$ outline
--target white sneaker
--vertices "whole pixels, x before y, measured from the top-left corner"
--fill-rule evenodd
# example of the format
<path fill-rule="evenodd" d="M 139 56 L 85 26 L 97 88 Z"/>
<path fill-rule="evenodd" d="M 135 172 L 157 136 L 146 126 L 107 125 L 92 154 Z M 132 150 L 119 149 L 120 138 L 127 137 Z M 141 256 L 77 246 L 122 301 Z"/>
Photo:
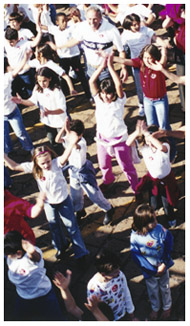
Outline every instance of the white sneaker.
<path fill-rule="evenodd" d="M 144 108 L 142 104 L 140 104 L 139 107 L 139 111 L 138 112 L 139 116 L 143 117 L 145 115 L 144 110 Z"/>

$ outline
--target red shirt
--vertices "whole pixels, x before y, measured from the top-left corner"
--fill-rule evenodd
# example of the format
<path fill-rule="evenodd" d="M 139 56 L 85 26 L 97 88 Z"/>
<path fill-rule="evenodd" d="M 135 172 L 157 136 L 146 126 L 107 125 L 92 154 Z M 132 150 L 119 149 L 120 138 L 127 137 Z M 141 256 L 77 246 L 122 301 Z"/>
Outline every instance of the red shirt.
<path fill-rule="evenodd" d="M 4 234 L 5 234 L 10 231 L 17 231 L 21 233 L 25 239 L 29 240 L 33 244 L 35 244 L 35 236 L 32 230 L 28 224 L 25 220 L 24 217 L 31 217 L 31 210 L 33 206 L 32 204 L 25 200 L 20 198 L 13 195 L 7 190 L 5 190 L 4 193 Z"/>
<path fill-rule="evenodd" d="M 166 92 L 166 88 L 165 77 L 163 73 L 159 71 L 156 71 L 152 70 L 145 66 L 144 69 L 144 74 L 141 70 L 142 65 L 143 61 L 139 58 L 134 58 L 136 59 L 132 59 L 133 63 L 133 67 L 138 68 L 140 69 L 140 76 L 141 84 L 144 95 L 149 98 L 154 99 L 162 98 L 165 96 Z"/>

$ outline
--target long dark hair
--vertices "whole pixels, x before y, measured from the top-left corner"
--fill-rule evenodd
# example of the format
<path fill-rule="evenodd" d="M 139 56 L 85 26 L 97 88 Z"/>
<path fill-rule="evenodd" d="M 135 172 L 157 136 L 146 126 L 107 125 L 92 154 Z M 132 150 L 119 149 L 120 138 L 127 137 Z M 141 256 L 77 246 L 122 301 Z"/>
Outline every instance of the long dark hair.
<path fill-rule="evenodd" d="M 41 53 L 44 58 L 48 60 L 51 60 L 57 63 L 59 63 L 59 58 L 56 52 L 57 51 L 52 50 L 50 46 L 47 44 L 40 44 L 36 49 L 37 55 L 39 55 Z"/>
<path fill-rule="evenodd" d="M 54 71 L 47 67 L 43 67 L 39 69 L 38 69 L 36 73 L 36 79 L 37 91 L 41 93 L 43 93 L 43 91 L 42 87 L 38 84 L 38 79 L 37 81 L 38 76 L 42 76 L 47 78 L 50 79 L 49 87 L 47 87 L 51 90 L 54 90 L 56 88 L 61 88 L 60 86 L 60 82 L 58 76 Z"/>
<path fill-rule="evenodd" d="M 145 46 L 141 51 L 139 57 L 143 62 L 143 57 L 145 52 L 146 52 L 151 55 L 152 58 L 157 61 L 160 61 L 161 57 L 161 53 L 159 49 L 156 45 L 152 44 L 149 44 Z M 142 72 L 144 73 L 145 66 L 144 61 L 141 67 Z"/>

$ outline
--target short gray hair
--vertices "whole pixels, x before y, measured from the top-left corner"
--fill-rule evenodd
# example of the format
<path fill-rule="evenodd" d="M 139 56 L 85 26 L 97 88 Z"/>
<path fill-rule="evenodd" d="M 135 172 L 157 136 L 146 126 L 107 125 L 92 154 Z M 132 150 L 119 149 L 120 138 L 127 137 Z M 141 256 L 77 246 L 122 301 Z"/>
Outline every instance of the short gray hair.
<path fill-rule="evenodd" d="M 102 18 L 102 13 L 98 6 L 92 5 L 91 5 L 87 8 L 86 12 L 86 16 L 87 15 L 89 11 L 93 11 L 97 12 L 99 17 Z"/>

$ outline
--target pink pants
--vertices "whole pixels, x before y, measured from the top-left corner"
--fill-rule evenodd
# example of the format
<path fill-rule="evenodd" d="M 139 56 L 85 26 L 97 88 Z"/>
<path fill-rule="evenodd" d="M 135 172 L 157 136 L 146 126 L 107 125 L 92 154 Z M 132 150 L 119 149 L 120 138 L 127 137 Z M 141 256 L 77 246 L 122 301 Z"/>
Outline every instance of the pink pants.
<path fill-rule="evenodd" d="M 120 167 L 125 174 L 130 184 L 133 191 L 135 192 L 136 185 L 138 184 L 138 179 L 137 175 L 136 170 L 132 162 L 130 151 L 130 147 L 126 145 L 124 141 L 113 146 L 114 154 Z M 102 143 L 97 142 L 97 151 L 99 167 L 100 167 L 102 173 L 103 181 L 105 184 L 109 184 L 113 182 L 115 178 L 112 172 L 112 164 L 111 162 L 112 158 L 107 152 L 107 148 L 101 144 Z"/>

